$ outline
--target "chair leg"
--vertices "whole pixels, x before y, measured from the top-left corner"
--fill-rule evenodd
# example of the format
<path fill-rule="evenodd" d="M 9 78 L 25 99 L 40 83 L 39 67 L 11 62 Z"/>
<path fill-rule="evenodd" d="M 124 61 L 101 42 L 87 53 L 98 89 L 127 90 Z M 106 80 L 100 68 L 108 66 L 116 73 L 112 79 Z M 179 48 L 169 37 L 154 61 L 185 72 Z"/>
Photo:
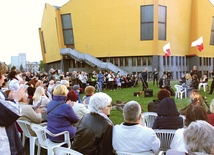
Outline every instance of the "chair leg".
<path fill-rule="evenodd" d="M 26 137 L 24 133 L 22 133 L 22 142 L 23 148 L 25 145 L 25 143 Z"/>
<path fill-rule="evenodd" d="M 31 138 L 30 139 L 30 155 L 34 155 L 35 153 L 35 139 Z"/>
<path fill-rule="evenodd" d="M 38 145 L 37 150 L 37 155 L 40 155 L 41 149 L 41 147 L 39 143 L 38 143 L 37 147 Z"/>

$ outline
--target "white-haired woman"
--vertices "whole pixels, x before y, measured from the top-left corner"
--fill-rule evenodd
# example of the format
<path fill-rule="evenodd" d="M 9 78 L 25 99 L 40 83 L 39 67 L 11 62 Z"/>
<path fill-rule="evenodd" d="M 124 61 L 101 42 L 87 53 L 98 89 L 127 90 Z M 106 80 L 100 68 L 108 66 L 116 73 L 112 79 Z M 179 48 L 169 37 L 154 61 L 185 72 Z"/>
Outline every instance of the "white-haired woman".
<path fill-rule="evenodd" d="M 49 99 L 45 94 L 45 92 L 44 87 L 38 86 L 40 87 L 37 87 L 34 93 L 33 98 L 33 105 L 34 109 L 40 108 L 43 112 L 42 117 L 43 115 L 43 119 L 44 121 L 47 120 L 46 116 L 47 106 L 50 101 Z"/>
<path fill-rule="evenodd" d="M 84 154 L 88 154 L 99 155 L 103 154 L 107 155 L 111 155 L 113 154 L 112 141 L 112 132 L 113 124 L 111 120 L 108 117 L 110 114 L 112 98 L 108 95 L 104 93 L 100 92 L 92 95 L 89 102 L 89 106 L 90 113 L 84 115 L 77 128 L 77 132 L 74 138 L 74 141 L 72 145 L 72 148 Z"/>
<path fill-rule="evenodd" d="M 207 122 L 202 120 L 197 120 L 196 122 L 192 122 L 184 131 L 183 136 L 184 134 L 184 140 L 187 151 L 188 149 L 188 154 L 199 154 L 204 155 L 209 154 L 213 154 L 214 152 L 211 152 L 214 145 L 214 138 L 211 136 L 214 135 L 214 127 Z"/>

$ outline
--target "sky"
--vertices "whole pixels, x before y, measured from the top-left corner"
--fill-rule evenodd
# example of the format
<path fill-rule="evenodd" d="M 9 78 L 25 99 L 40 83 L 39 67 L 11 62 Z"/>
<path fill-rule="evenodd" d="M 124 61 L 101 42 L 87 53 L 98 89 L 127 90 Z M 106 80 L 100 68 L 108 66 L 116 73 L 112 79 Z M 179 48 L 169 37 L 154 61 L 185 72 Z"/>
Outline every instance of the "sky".
<path fill-rule="evenodd" d="M 41 26 L 42 18 L 45 4 L 47 3 L 51 5 L 62 6 L 70 0 L 3 0 L 2 2 L 1 0 L 0 19 L 1 23 L 0 28 L 0 61 L 6 62 L 6 64 L 11 64 L 11 56 L 18 56 L 19 53 L 26 53 L 26 60 L 32 62 L 36 61 L 39 62 L 42 58 L 41 49 L 38 30 Z"/>

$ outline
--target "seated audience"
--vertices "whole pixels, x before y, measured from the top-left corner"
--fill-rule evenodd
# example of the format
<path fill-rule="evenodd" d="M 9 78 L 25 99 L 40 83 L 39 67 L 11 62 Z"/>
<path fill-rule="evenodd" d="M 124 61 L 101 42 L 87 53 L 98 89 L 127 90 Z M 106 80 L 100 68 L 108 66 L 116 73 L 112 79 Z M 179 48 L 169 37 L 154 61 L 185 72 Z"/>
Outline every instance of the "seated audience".
<path fill-rule="evenodd" d="M 213 153 L 211 150 L 214 144 L 214 138 L 211 136 L 214 135 L 214 127 L 207 122 L 202 120 L 197 120 L 196 122 L 192 122 L 184 131 L 184 134 L 183 132 L 185 146 L 188 151 L 188 154 L 209 154 Z"/>
<path fill-rule="evenodd" d="M 85 96 L 83 96 L 82 103 L 86 105 L 87 107 L 88 105 L 91 97 L 95 92 L 95 87 L 94 86 L 90 86 L 90 85 L 86 87 L 85 90 Z"/>
<path fill-rule="evenodd" d="M 112 132 L 113 124 L 111 120 L 108 117 L 110 114 L 112 98 L 106 94 L 101 92 L 95 94 L 90 98 L 89 107 L 90 113 L 84 115 L 82 119 L 80 121 L 79 125 L 78 125 L 76 134 L 74 138 L 74 141 L 72 145 L 72 149 L 73 149 L 82 153 L 82 154 L 93 155 L 113 155 L 112 140 Z"/>
<path fill-rule="evenodd" d="M 166 97 L 160 102 L 157 108 L 157 112 L 158 116 L 156 118 L 152 128 L 155 129 L 175 129 L 182 128 L 183 126 L 183 118 L 179 116 L 181 114 L 179 113 L 174 100 L 173 98 Z"/>
<path fill-rule="evenodd" d="M 21 115 L 19 119 L 21 120 L 25 120 L 31 123 L 40 124 L 42 121 L 42 111 L 38 106 L 37 110 L 36 108 L 34 112 L 33 108 L 29 105 L 28 104 L 28 99 L 25 95 L 19 102 L 19 104 L 21 108 L 22 112 L 21 110 Z M 32 135 L 36 136 L 36 135 L 33 130 L 29 127 L 29 130 L 31 134 Z"/>
<path fill-rule="evenodd" d="M 21 84 L 20 86 L 20 82 L 17 77 L 18 77 L 18 73 L 17 72 L 13 70 L 14 71 L 9 72 L 7 78 L 9 79 L 8 84 L 8 89 L 10 90 L 14 89 L 12 90 L 18 90 L 16 89 L 20 88 Z"/>
<path fill-rule="evenodd" d="M 190 123 L 195 121 L 198 120 L 202 120 L 207 121 L 207 115 L 205 110 L 202 106 L 198 105 L 191 104 L 188 108 L 186 112 L 185 118 L 186 116 L 185 123 L 185 127 L 180 129 L 177 129 L 176 131 L 173 139 L 170 146 L 171 150 L 169 151 L 171 152 L 170 154 L 172 155 L 178 152 L 188 153 L 185 147 L 183 135 L 183 133 L 186 127 L 188 127 Z"/>
<path fill-rule="evenodd" d="M 50 101 L 48 97 L 46 96 L 45 91 L 43 87 L 40 86 L 36 88 L 33 96 L 33 108 L 35 109 L 40 108 L 42 111 L 42 115 L 43 121 L 47 121 L 47 116 L 46 112 L 47 110 L 47 106 Z"/>
<path fill-rule="evenodd" d="M 115 125 L 113 129 L 113 139 L 112 141 L 114 150 L 117 151 L 121 151 L 133 153 L 148 152 L 157 152 L 159 149 L 160 145 L 160 141 L 153 130 L 150 128 L 145 127 L 141 125 L 142 120 L 141 119 L 141 106 L 135 101 L 131 101 L 127 103 L 126 103 L 123 109 L 123 111 L 124 123 L 123 123 L 119 125 Z"/>
<path fill-rule="evenodd" d="M 78 96 L 78 102 L 81 103 L 82 103 L 82 101 L 80 95 L 80 86 L 79 85 L 75 85 L 72 87 L 75 92 Z"/>
<path fill-rule="evenodd" d="M 67 93 L 67 89 L 65 85 L 58 84 L 54 89 L 53 94 L 53 100 L 51 101 L 50 102 L 47 107 L 47 129 L 54 134 L 56 134 L 64 131 L 68 131 L 71 139 L 73 138 L 76 132 L 76 127 L 72 126 L 78 121 L 78 117 L 73 110 L 72 105 L 73 107 L 73 102 L 69 101 L 66 102 Z M 52 136 L 48 135 L 49 139 L 56 142 L 60 142 L 64 141 L 64 137 L 62 136 L 54 137 L 50 137 Z"/>
<path fill-rule="evenodd" d="M 208 121 L 210 124 L 214 126 L 214 98 L 210 104 L 210 114 L 208 114 Z"/>
<path fill-rule="evenodd" d="M 171 93 L 166 89 L 160 89 L 157 95 L 158 100 L 153 100 L 153 102 L 150 102 L 148 105 L 148 112 L 157 112 L 157 109 L 158 105 L 162 99 L 167 98 L 165 97 L 170 97 L 171 95 Z"/>
<path fill-rule="evenodd" d="M 74 102 L 74 104 L 72 108 L 78 117 L 80 121 L 84 115 L 90 112 L 89 109 L 87 109 L 85 105 L 81 103 L 78 103 L 78 97 L 76 93 L 75 94 L 74 90 L 70 90 L 67 95 L 67 97 L 66 101 L 70 101 L 69 100 L 73 102 Z"/>
<path fill-rule="evenodd" d="M 181 78 L 179 80 L 179 84 L 181 85 L 185 85 L 186 83 L 186 78 L 184 73 L 182 73 Z"/>
<path fill-rule="evenodd" d="M 203 89 L 205 93 L 206 91 L 207 84 L 208 82 L 208 78 L 206 74 L 204 74 L 203 77 L 202 81 L 199 83 L 198 89 L 199 91 L 202 86 L 203 86 Z"/>
<path fill-rule="evenodd" d="M 190 87 L 192 87 L 192 89 L 198 89 L 199 82 L 198 78 L 196 74 L 195 73 L 192 77 L 192 83 Z"/>

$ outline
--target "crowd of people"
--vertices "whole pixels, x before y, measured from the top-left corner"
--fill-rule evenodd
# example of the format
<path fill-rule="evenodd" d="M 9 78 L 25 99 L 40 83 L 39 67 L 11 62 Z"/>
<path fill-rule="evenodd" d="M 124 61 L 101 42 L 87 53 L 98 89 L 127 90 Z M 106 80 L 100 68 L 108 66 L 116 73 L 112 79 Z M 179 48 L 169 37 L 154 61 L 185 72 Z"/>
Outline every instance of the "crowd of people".
<path fill-rule="evenodd" d="M 0 142 L 3 147 L 0 147 L 0 155 L 24 155 L 24 149 L 21 143 L 19 132 L 22 132 L 15 120 L 19 119 L 38 124 L 45 122 L 47 123 L 47 129 L 51 132 L 55 134 L 65 131 L 69 132 L 70 139 L 72 142 L 72 149 L 87 155 L 112 155 L 119 151 L 134 153 L 146 152 L 152 154 L 158 152 L 160 147 L 160 140 L 157 136 L 154 129 L 171 129 L 176 130 L 175 136 L 171 144 L 171 149 L 167 151 L 167 154 L 183 153 L 185 154 L 199 152 L 211 154 L 214 147 L 212 136 L 207 135 L 214 133 L 214 99 L 208 108 L 203 97 L 199 94 L 198 87 L 193 87 L 190 92 L 191 103 L 182 109 L 178 110 L 174 99 L 171 92 L 166 88 L 167 82 L 164 78 L 170 80 L 172 75 L 169 69 L 164 76 L 163 81 L 157 96 L 157 102 L 148 104 L 148 111 L 156 112 L 158 116 L 156 118 L 152 128 L 148 128 L 142 124 L 142 108 L 139 103 L 133 100 L 126 103 L 123 108 L 123 114 L 124 122 L 120 124 L 114 125 L 109 116 L 111 112 L 112 104 L 111 106 L 112 98 L 101 90 L 106 89 L 113 91 L 117 88 L 131 87 L 136 85 L 141 79 L 143 91 L 148 88 L 147 70 L 145 68 L 140 75 L 132 75 L 120 76 L 119 72 L 114 74 L 113 72 L 105 73 L 93 71 L 90 76 L 85 72 L 74 72 L 65 74 L 51 68 L 48 73 L 41 73 L 33 74 L 29 72 L 21 73 L 14 68 L 8 72 L 8 68 L 4 63 L 0 62 L 0 137 Z M 64 137 L 59 136 L 55 137 L 48 135 L 49 139 L 54 142 L 60 142 L 64 141 Z M 157 84 L 158 73 L 155 68 L 154 73 L 155 78 L 153 85 Z M 29 129 L 32 135 L 36 135 L 33 130 Z M 190 76 L 198 79 L 195 73 Z M 98 84 L 99 92 L 95 92 Z M 86 94 L 81 98 L 80 93 Z M 181 114 L 185 116 L 185 123 Z M 198 134 L 189 134 L 193 131 Z M 186 78 L 185 85 L 188 83 Z M 200 139 L 206 138 L 205 141 Z"/>

